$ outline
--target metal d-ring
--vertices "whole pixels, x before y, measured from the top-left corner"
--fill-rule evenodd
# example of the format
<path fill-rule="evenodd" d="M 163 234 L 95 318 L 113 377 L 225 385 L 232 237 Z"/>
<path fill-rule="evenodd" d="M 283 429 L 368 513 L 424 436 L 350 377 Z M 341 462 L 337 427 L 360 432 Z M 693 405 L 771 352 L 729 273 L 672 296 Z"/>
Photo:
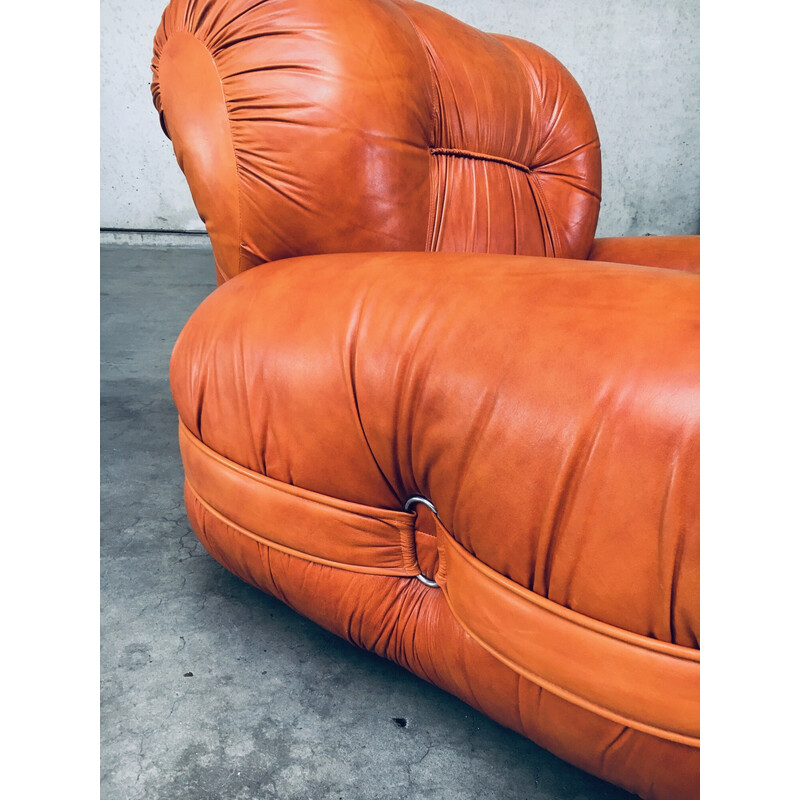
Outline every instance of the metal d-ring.
<path fill-rule="evenodd" d="M 414 505 L 421 504 L 427 507 L 438 517 L 438 511 L 432 502 L 423 496 L 411 496 L 406 502 L 404 506 L 404 511 L 409 511 Z M 421 573 L 415 576 L 415 577 L 426 586 L 434 588 L 439 588 L 439 585 L 435 581 L 428 578 Z"/>

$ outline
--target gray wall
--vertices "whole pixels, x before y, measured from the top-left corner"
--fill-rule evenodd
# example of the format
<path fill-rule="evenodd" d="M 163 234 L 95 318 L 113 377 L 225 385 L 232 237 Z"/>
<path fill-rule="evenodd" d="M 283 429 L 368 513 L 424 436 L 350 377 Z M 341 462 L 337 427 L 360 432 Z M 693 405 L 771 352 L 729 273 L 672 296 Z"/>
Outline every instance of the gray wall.
<path fill-rule="evenodd" d="M 437 0 L 427 2 L 482 29 L 526 38 L 550 51 L 571 71 L 589 99 L 599 130 L 603 162 L 603 198 L 598 229 L 599 236 L 699 233 L 699 0 Z M 149 92 L 152 39 L 167 0 L 101 0 L 101 228 L 196 231 L 203 229 L 169 143 L 161 131 Z"/>

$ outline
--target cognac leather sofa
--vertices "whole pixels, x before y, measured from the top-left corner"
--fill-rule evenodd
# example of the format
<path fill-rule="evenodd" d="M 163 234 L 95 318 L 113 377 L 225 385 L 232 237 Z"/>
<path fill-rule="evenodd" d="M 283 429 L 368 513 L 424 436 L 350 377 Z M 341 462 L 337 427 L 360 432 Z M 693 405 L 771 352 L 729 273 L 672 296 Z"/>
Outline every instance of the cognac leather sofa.
<path fill-rule="evenodd" d="M 188 517 L 203 545 L 224 567 L 349 641 L 395 661 L 579 767 L 647 798 L 692 798 L 699 792 L 699 648 L 698 237 L 594 239 L 600 201 L 600 149 L 593 116 L 578 85 L 558 60 L 528 41 L 482 33 L 430 7 L 406 0 L 172 0 L 155 37 L 153 99 L 212 242 L 219 286 L 192 315 L 174 349 L 169 376 L 178 413 Z"/>

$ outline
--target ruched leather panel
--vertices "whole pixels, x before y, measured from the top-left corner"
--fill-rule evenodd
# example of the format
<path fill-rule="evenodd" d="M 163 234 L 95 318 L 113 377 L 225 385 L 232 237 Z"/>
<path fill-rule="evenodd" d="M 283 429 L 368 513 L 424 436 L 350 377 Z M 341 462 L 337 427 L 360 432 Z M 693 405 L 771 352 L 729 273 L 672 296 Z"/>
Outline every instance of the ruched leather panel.
<path fill-rule="evenodd" d="M 563 249 L 556 230 L 549 226 L 543 193 L 536 177 L 503 160 L 474 155 L 465 151 L 434 151 L 435 157 L 432 164 L 433 217 L 429 250 L 443 252 L 478 252 L 553 256 Z M 493 224 L 496 219 L 513 220 L 513 235 L 509 237 L 509 226 Z"/>
<path fill-rule="evenodd" d="M 600 209 L 600 147 L 596 127 L 584 94 L 567 70 L 549 53 L 530 43 L 510 37 L 482 33 L 427 5 L 407 0 L 396 0 L 414 23 L 429 60 L 434 99 L 431 148 L 440 158 L 433 165 L 432 184 L 434 223 L 428 249 L 451 252 L 485 252 L 584 258 L 590 248 Z"/>
<path fill-rule="evenodd" d="M 407 0 L 172 0 L 165 12 L 154 42 L 152 95 L 213 242 L 221 280 L 266 261 L 306 254 L 338 252 L 428 250 L 509 253 L 584 258 L 591 245 L 598 218 L 600 198 L 600 153 L 595 124 L 584 95 L 564 66 L 540 48 L 515 38 L 485 34 L 432 8 Z M 203 115 L 212 106 L 228 119 L 211 127 Z M 180 59 L 187 69 L 171 68 Z"/>
<path fill-rule="evenodd" d="M 183 143 L 205 135 L 195 115 L 188 115 L 170 99 L 193 90 L 195 76 L 189 71 L 176 76 L 162 75 L 161 61 L 175 35 L 191 35 L 207 50 L 215 65 L 225 97 L 230 129 L 238 171 L 240 271 L 272 259 L 311 253 L 425 248 L 430 193 L 428 136 L 431 104 L 428 75 L 417 67 L 425 59 L 417 35 L 403 13 L 389 0 L 269 0 L 175 0 L 165 10 L 154 44 L 152 95 L 170 133 L 181 128 L 183 136 L 173 141 L 180 164 L 195 165 L 194 156 Z M 195 179 L 195 202 L 213 206 L 213 178 L 206 189 Z M 178 82 L 171 93 L 165 85 L 170 79 Z M 216 168 L 204 162 L 193 171 Z"/>

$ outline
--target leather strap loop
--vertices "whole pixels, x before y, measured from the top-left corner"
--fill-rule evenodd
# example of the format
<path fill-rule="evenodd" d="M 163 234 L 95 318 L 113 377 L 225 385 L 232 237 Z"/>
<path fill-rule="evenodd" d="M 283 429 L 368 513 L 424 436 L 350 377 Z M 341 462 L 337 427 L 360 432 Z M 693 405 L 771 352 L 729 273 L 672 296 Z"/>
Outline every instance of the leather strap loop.
<path fill-rule="evenodd" d="M 636 634 L 582 615 L 528 590 L 487 566 L 464 549 L 437 520 L 441 566 L 437 576 L 454 616 L 471 637 L 514 671 L 558 696 L 606 718 L 663 739 L 699 748 L 699 651 Z"/>
<path fill-rule="evenodd" d="M 436 578 L 456 619 L 468 634 L 509 668 L 550 692 L 603 717 L 663 739 L 699 748 L 699 651 L 636 634 L 585 616 L 532 592 L 490 568 L 463 548 L 436 517 L 436 532 L 440 556 Z M 266 545 L 303 559 L 350 571 L 387 576 L 414 577 L 420 572 L 414 545 L 415 514 L 366 506 L 335 499 L 263 476 L 226 459 L 202 443 L 180 421 L 179 436 L 187 483 L 207 510 L 240 533 Z"/>
<path fill-rule="evenodd" d="M 414 576 L 419 573 L 414 544 L 414 514 L 377 508 L 340 500 L 272 479 L 247 469 L 221 456 L 196 438 L 180 420 L 179 425 L 179 442 L 187 481 L 204 506 L 222 520 L 264 544 L 308 560 L 351 571 L 391 576 Z"/>

